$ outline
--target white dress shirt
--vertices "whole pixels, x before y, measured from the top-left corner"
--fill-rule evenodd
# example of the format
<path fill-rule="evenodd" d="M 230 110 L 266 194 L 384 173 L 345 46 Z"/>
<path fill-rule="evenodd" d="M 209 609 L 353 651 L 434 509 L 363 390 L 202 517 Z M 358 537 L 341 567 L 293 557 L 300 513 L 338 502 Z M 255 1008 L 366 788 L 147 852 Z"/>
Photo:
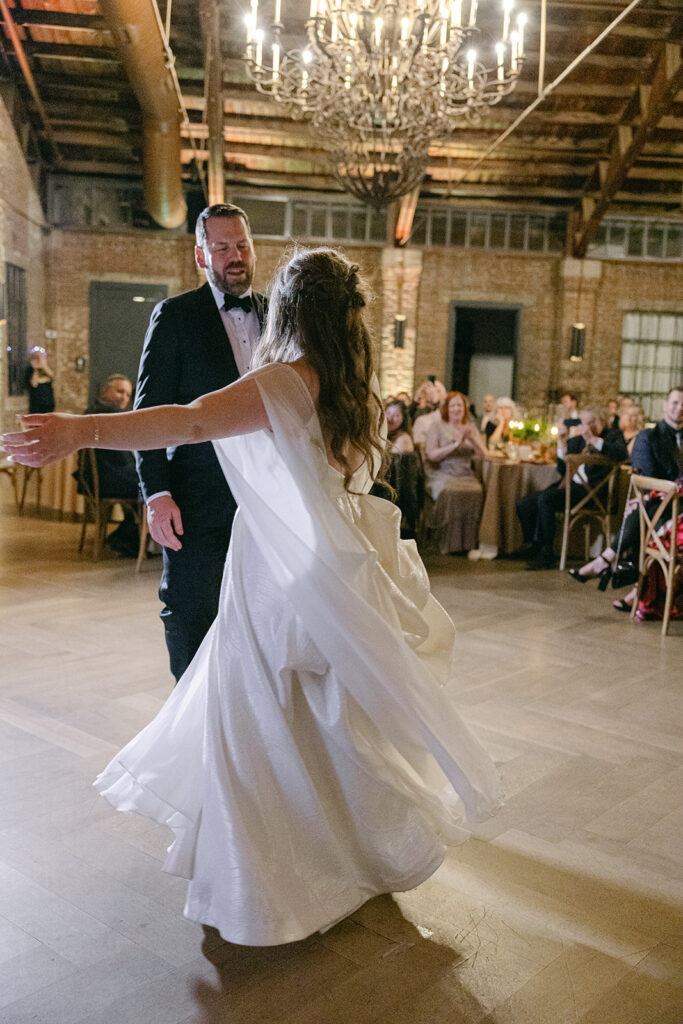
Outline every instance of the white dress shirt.
<path fill-rule="evenodd" d="M 245 313 L 241 308 L 237 307 L 227 311 L 223 310 L 225 295 L 211 284 L 212 293 L 218 309 L 232 349 L 239 375 L 244 375 L 249 369 L 253 352 L 259 340 L 261 330 L 256 312 L 253 308 L 249 313 Z M 239 298 L 252 295 L 252 289 L 248 288 Z"/>

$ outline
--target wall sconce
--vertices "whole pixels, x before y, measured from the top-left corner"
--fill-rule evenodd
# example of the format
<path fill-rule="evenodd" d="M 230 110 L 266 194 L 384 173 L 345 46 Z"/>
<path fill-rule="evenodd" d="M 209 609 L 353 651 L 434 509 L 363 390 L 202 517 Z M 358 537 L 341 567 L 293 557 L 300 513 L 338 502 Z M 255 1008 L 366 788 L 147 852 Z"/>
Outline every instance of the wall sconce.
<path fill-rule="evenodd" d="M 394 318 L 394 331 L 393 348 L 404 348 L 405 339 L 406 315 L 396 315 Z"/>
<path fill-rule="evenodd" d="M 577 322 L 572 325 L 571 331 L 570 352 L 570 361 L 577 362 L 582 361 L 584 353 L 586 328 L 584 323 Z"/>

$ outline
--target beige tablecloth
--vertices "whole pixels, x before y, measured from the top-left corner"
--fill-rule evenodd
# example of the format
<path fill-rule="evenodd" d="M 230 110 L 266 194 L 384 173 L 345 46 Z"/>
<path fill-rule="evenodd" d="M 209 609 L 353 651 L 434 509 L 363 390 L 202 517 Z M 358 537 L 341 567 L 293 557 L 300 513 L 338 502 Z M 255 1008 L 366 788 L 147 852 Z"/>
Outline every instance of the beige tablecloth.
<path fill-rule="evenodd" d="M 486 459 L 483 468 L 485 495 L 479 531 L 479 544 L 495 548 L 506 555 L 517 550 L 523 545 L 523 536 L 515 508 L 516 500 L 532 492 L 542 490 L 560 478 L 555 464 L 537 464 L 502 460 Z"/>

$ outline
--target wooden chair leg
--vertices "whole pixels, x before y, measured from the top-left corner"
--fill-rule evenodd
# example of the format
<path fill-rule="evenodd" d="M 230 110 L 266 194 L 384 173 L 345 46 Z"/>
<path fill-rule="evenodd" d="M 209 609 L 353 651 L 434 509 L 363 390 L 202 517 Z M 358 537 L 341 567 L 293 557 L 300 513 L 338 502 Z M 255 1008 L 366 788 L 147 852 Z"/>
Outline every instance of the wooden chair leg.
<path fill-rule="evenodd" d="M 565 507 L 565 512 L 563 525 L 562 542 L 559 568 L 563 571 L 566 566 L 567 553 L 568 549 L 569 527 L 569 516 L 568 511 Z"/>
<path fill-rule="evenodd" d="M 79 554 L 82 553 L 84 545 L 89 514 L 89 510 L 86 505 L 83 512 L 83 517 L 82 526 L 78 550 Z"/>
<path fill-rule="evenodd" d="M 145 558 L 148 537 L 149 533 L 148 526 L 146 505 L 142 503 L 140 512 L 139 535 L 140 539 L 138 553 L 136 561 L 135 572 L 140 572 L 142 564 Z"/>
<path fill-rule="evenodd" d="M 32 469 L 25 466 L 23 468 L 23 476 L 21 490 L 21 495 L 18 501 L 18 510 L 19 514 L 23 514 L 28 485 Z"/>
<path fill-rule="evenodd" d="M 93 561 L 99 561 L 104 541 L 104 533 L 106 529 L 107 519 L 100 508 L 97 507 L 95 517 L 95 529 L 94 542 Z"/>
<path fill-rule="evenodd" d="M 665 574 L 666 590 L 665 605 L 661 632 L 662 636 L 666 636 L 668 632 L 670 616 L 673 599 L 676 578 L 674 570 L 676 565 L 671 564 L 667 567 L 667 571 Z"/>

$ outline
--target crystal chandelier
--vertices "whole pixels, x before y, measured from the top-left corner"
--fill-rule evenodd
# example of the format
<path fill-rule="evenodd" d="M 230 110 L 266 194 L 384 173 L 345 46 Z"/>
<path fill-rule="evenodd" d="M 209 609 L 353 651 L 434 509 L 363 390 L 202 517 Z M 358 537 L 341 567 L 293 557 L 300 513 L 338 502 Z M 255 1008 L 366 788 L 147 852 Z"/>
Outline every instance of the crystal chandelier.
<path fill-rule="evenodd" d="M 273 17 L 266 34 L 259 21 L 259 0 L 252 0 L 247 19 L 246 64 L 258 91 L 270 95 L 294 117 L 309 116 L 313 131 L 326 144 L 335 176 L 345 190 L 378 207 L 413 190 L 423 177 L 431 141 L 451 134 L 458 119 L 478 123 L 482 113 L 514 88 L 523 64 L 525 14 L 513 15 L 514 0 L 502 0 L 501 40 L 482 56 L 476 48 L 478 0 L 310 0 L 310 15 L 306 22 L 307 46 L 285 52 L 282 46 L 281 0 L 268 5 Z"/>

